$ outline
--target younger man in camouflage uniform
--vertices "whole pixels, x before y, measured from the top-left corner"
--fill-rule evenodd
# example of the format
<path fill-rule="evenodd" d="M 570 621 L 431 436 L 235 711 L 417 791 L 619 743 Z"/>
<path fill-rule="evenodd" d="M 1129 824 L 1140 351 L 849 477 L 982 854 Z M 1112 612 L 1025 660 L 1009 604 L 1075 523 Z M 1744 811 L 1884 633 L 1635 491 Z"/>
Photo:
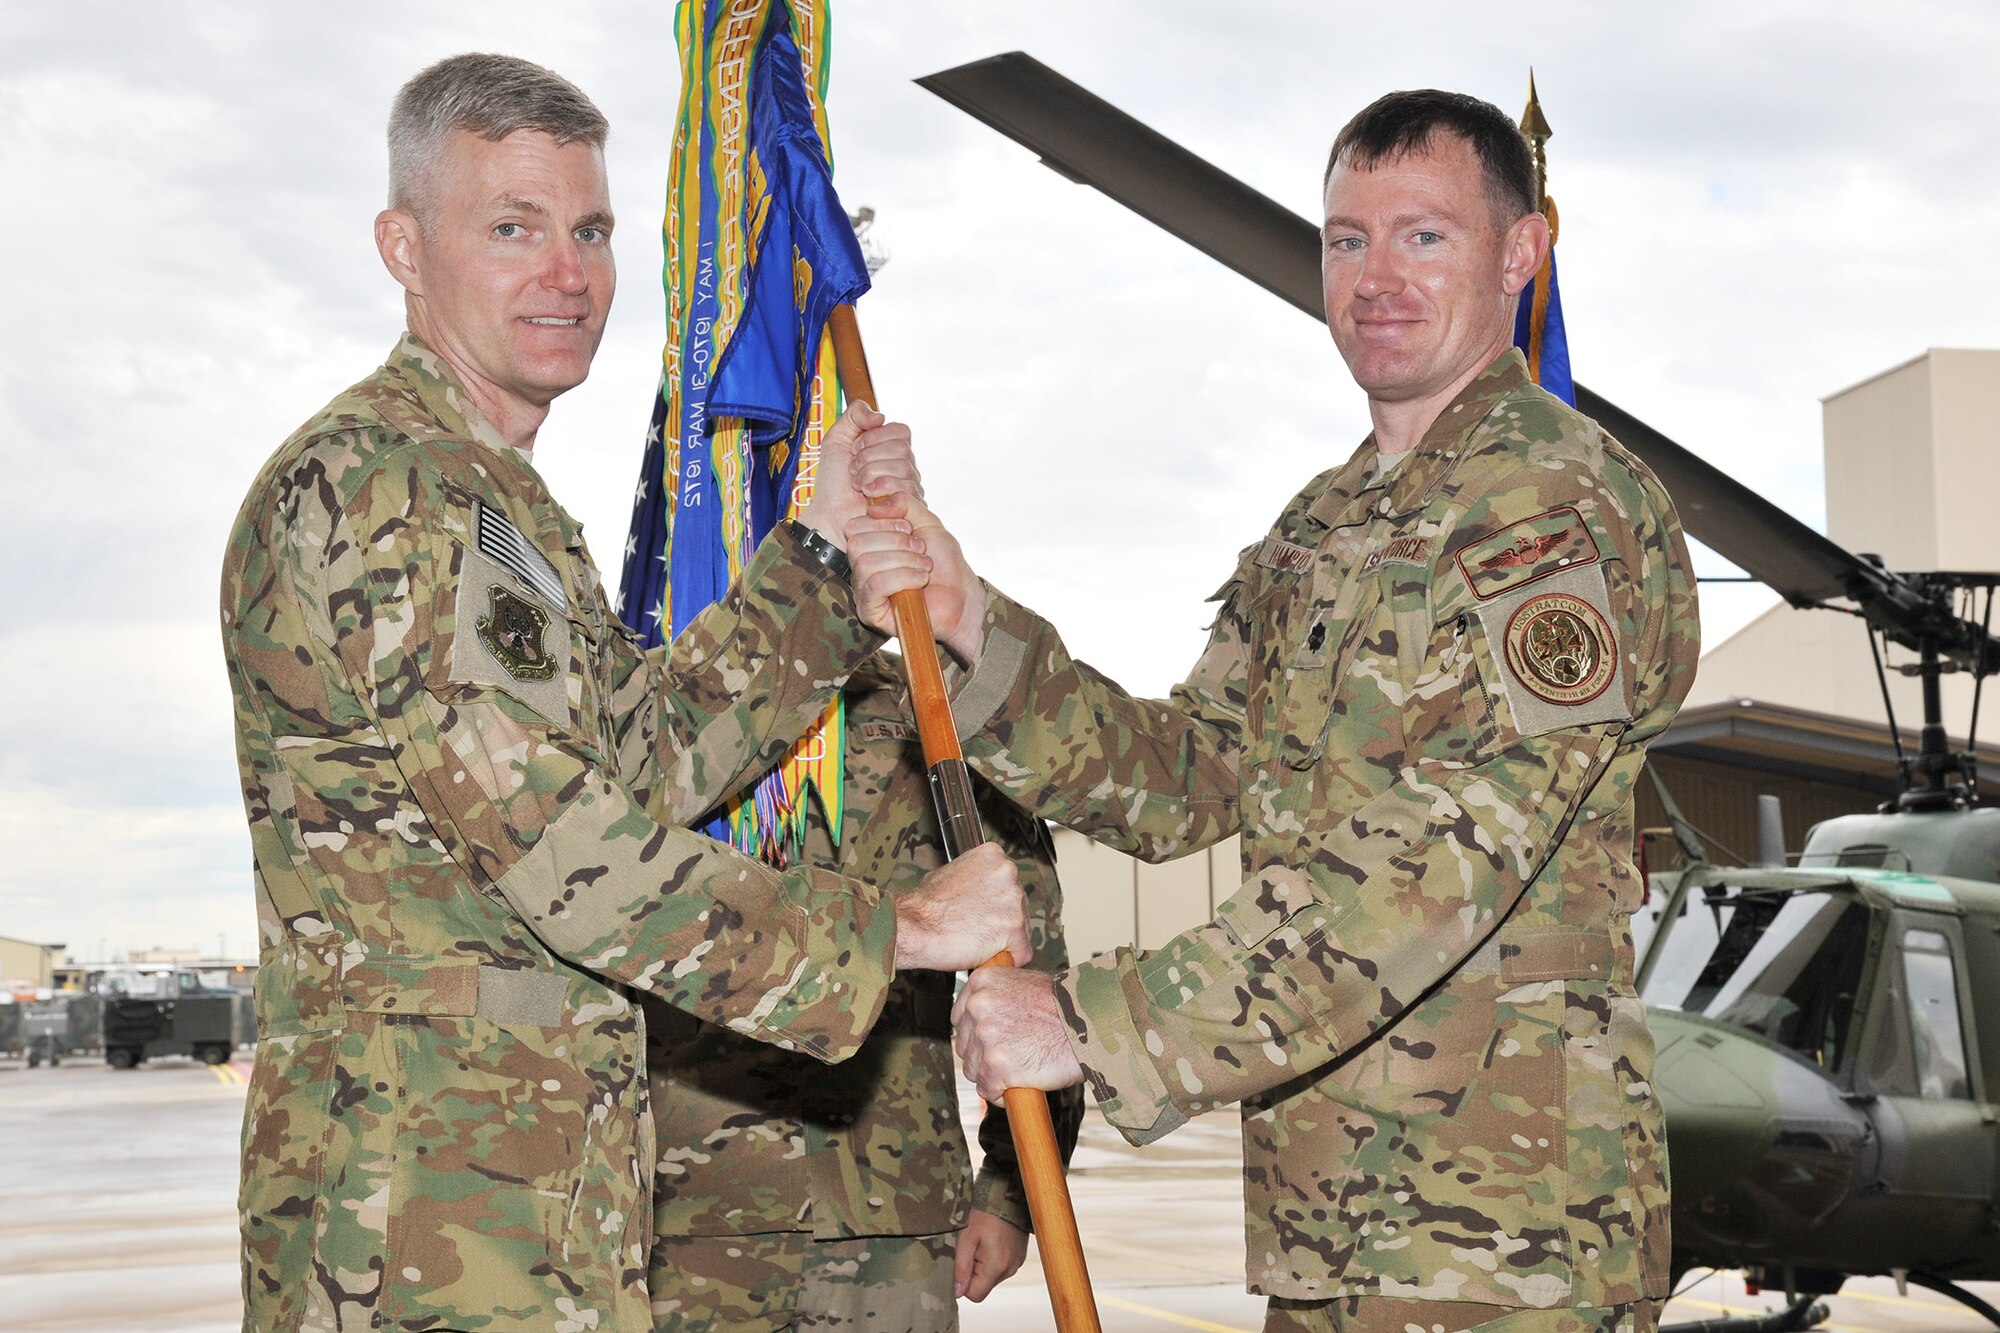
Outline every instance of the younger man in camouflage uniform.
<path fill-rule="evenodd" d="M 1644 753 L 1688 691 L 1698 646 L 1694 590 L 1672 506 L 1653 476 L 1597 426 L 1533 385 L 1510 341 L 1516 303 L 1548 244 L 1522 139 L 1496 107 L 1448 93 L 1385 96 L 1340 133 L 1327 177 L 1322 269 L 1330 329 L 1369 404 L 1376 430 L 1349 462 L 1310 482 L 1226 582 L 1207 650 L 1170 700 L 1137 701 L 1069 657 L 1052 627 L 996 592 L 983 619 L 951 619 L 944 631 L 975 670 L 957 705 L 984 726 L 965 749 L 987 778 L 1035 811 L 1149 860 L 1178 855 L 1242 831 L 1245 883 L 1211 921 L 1152 951 L 1121 950 L 1048 978 L 991 969 L 974 975 L 962 997 L 957 1044 L 981 1092 L 1088 1080 L 1109 1120 L 1134 1142 L 1151 1142 L 1203 1109 L 1243 1103 L 1250 1287 L 1271 1297 L 1266 1329 L 1535 1333 L 1650 1328 L 1668 1292 L 1665 1144 L 1627 922 L 1643 891 L 1633 864 L 1632 790 Z M 950 585 L 970 586 L 916 505 L 909 511 Z"/>
<path fill-rule="evenodd" d="M 978 1301 L 1024 1259 L 1030 1220 L 1003 1106 L 992 1106 L 978 1128 L 984 1159 L 976 1180 L 969 1172 L 949 1043 L 953 975 L 942 971 L 899 973 L 880 1018 L 857 1055 L 829 1069 L 647 1000 L 648 1060 L 659 1134 L 651 1287 L 656 1333 L 739 1333 L 796 1328 L 882 1333 L 943 1333 L 957 1327 L 954 1284 Z M 814 864 L 879 885 L 885 896 L 908 892 L 944 860 L 900 664 L 885 652 L 858 670 L 845 688 L 847 748 L 842 839 L 836 849 L 816 812 L 805 855 Z M 1018 865 L 1028 898 L 1034 968 L 1051 972 L 1066 965 L 1052 847 L 1040 821 L 979 783 L 982 826 Z M 1053 1093 L 1050 1107 L 1065 1156 L 1073 1149 L 1084 1105 L 1081 1087 Z"/>
<path fill-rule="evenodd" d="M 772 763 L 823 708 L 847 671 L 880 645 L 886 606 L 855 603 L 830 544 L 794 523 L 760 547 L 743 584 L 663 654 L 646 654 L 609 611 L 577 523 L 548 495 L 528 453 L 551 401 L 586 375 L 613 289 L 601 116 L 572 85 L 526 62 L 486 56 L 445 60 L 405 86 L 391 122 L 392 206 L 376 220 L 383 260 L 406 289 L 409 330 L 384 366 L 316 414 L 267 462 L 242 505 L 225 560 L 221 607 L 262 932 L 259 1054 L 245 1112 L 242 1202 L 245 1330 L 569 1330 L 645 1328 L 653 1144 L 634 987 L 749 1035 L 834 1061 L 854 1051 L 887 997 L 893 966 L 958 968 L 1028 940 L 1013 868 L 996 849 L 978 849 L 918 891 L 919 911 L 816 868 L 780 874 L 680 826 Z M 830 438 L 812 521 L 839 531 L 864 505 L 847 468 L 857 434 L 904 453 L 902 432 L 859 410 Z M 861 554 L 854 571 L 885 595 L 900 577 Z"/>

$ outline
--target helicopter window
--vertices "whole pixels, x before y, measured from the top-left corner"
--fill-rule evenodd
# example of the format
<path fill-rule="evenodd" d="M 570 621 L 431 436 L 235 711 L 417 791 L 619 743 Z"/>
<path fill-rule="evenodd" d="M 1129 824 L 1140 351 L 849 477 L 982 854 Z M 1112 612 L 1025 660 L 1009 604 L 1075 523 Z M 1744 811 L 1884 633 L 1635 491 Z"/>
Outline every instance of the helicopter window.
<path fill-rule="evenodd" d="M 1885 868 L 1891 848 L 1878 844 L 1864 844 L 1846 848 L 1839 852 L 1835 860 L 1837 867 Z"/>
<path fill-rule="evenodd" d="M 1963 1036 L 1960 1026 L 1955 971 L 1946 939 L 1936 932 L 1911 930 L 1903 938 L 1904 976 L 1908 987 L 1913 1059 L 1916 1068 L 1918 1093 L 1926 1099 L 1964 1098 L 1970 1095 Z"/>
<path fill-rule="evenodd" d="M 1688 1008 L 1687 999 L 1707 967 L 1721 937 L 1735 912 L 1734 900 L 1722 899 L 1707 901 L 1692 897 L 1683 901 L 1680 914 L 1660 947 L 1660 956 L 1652 966 L 1643 997 L 1648 1004 L 1675 1009 Z M 1659 930 L 1657 921 L 1644 931 L 1649 940 Z M 1641 916 L 1634 916 L 1634 936 L 1641 934 Z M 1664 903 L 1647 909 L 1647 915 L 1664 912 Z"/>
<path fill-rule="evenodd" d="M 1888 968 L 1882 1016 L 1867 1072 L 1874 1090 L 1884 1093 L 1941 1100 L 1971 1096 L 1953 963 L 1946 937 L 1935 931 L 1913 929 L 1905 932 L 1900 942 L 1901 966 Z"/>
<path fill-rule="evenodd" d="M 1783 896 L 1741 896 L 1706 965 L 1683 1005 L 1718 1021 L 1751 1030 L 1830 1069 L 1844 1054 L 1867 948 L 1869 913 L 1849 898 L 1818 893 Z"/>

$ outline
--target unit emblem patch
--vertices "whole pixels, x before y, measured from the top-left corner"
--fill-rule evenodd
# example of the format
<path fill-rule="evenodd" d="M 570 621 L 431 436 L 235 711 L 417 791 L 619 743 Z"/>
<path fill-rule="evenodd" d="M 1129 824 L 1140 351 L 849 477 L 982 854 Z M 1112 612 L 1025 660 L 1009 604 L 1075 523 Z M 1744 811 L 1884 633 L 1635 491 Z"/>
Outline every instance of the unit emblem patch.
<path fill-rule="evenodd" d="M 1546 702 L 1562 705 L 1581 705 L 1599 697 L 1614 678 L 1617 665 L 1610 627 L 1600 612 L 1586 600 L 1569 594 L 1552 592 L 1525 600 L 1512 615 L 1505 636 L 1505 654 L 1512 673 L 1528 690 Z"/>
<path fill-rule="evenodd" d="M 476 628 L 480 639 L 498 662 L 516 679 L 524 681 L 546 681 L 555 675 L 558 663 L 544 648 L 544 637 L 549 621 L 548 613 L 539 606 L 495 583 L 489 587 L 490 613 L 477 619 Z"/>

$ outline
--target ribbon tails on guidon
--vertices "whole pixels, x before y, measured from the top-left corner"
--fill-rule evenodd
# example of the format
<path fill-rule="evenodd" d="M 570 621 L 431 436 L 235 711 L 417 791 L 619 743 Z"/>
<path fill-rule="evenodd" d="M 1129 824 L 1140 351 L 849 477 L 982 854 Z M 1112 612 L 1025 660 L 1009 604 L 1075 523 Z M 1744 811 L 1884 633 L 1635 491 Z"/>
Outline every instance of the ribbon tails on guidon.
<path fill-rule="evenodd" d="M 823 0 L 681 0 L 676 16 L 683 75 L 664 226 L 668 329 L 661 386 L 655 402 L 625 555 L 620 610 L 652 646 L 659 644 L 725 593 L 763 537 L 811 495 L 820 441 L 843 407 L 826 321 L 832 308 L 867 291 L 869 277 L 856 235 L 833 190 L 823 101 L 828 67 L 828 9 Z M 842 804 L 842 716 L 838 699 L 777 770 L 732 802 L 706 831 L 777 865 L 799 858 L 806 828 L 806 788 L 815 788 L 837 842 Z"/>

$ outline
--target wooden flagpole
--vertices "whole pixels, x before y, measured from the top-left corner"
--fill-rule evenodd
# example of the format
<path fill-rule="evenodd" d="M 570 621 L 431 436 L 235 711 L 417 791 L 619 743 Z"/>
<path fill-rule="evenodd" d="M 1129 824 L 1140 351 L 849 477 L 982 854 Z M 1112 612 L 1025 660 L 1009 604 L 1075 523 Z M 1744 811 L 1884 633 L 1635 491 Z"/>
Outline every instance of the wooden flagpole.
<path fill-rule="evenodd" d="M 1059 1333 L 1100 1333 L 1100 1325 L 1046 1096 L 1038 1089 L 1007 1089 L 1004 1101 Z M 949 860 L 985 841 L 945 687 L 936 643 L 921 589 L 895 594 L 892 604 L 925 761 Z M 845 395 L 880 409 L 851 303 L 835 307 L 829 323 Z M 1011 954 L 1004 950 L 982 966 L 1013 966 Z"/>

